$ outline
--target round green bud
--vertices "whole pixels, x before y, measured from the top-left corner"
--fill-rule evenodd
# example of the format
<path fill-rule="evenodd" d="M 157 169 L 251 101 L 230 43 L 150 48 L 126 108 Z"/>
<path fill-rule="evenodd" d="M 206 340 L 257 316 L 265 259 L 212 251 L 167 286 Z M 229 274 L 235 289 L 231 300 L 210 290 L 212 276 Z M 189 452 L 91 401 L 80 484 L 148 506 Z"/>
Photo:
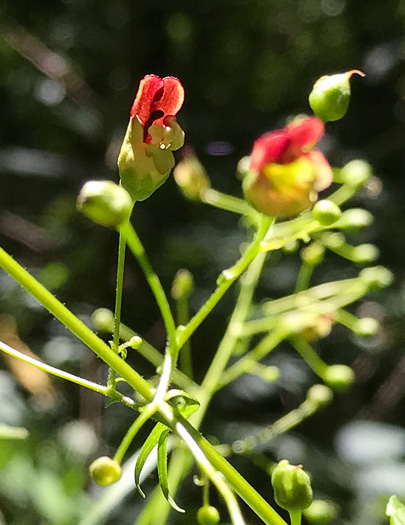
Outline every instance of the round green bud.
<path fill-rule="evenodd" d="M 333 397 L 333 391 L 327 386 L 320 384 L 316 384 L 309 389 L 307 393 L 307 400 L 314 404 L 319 408 L 326 405 L 332 401 Z"/>
<path fill-rule="evenodd" d="M 314 217 L 321 225 L 328 226 L 336 222 L 340 217 L 342 213 L 339 207 L 333 202 L 329 200 L 319 200 L 315 205 L 312 212 Z"/>
<path fill-rule="evenodd" d="M 340 74 L 322 76 L 316 81 L 309 96 L 309 104 L 315 115 L 322 119 L 324 122 L 335 121 L 344 117 L 348 109 L 351 94 L 350 83 L 350 78 L 354 73 L 364 76 L 363 73 L 357 70 L 353 70 L 348 72 Z"/>
<path fill-rule="evenodd" d="M 79 194 L 77 201 L 77 208 L 84 214 L 98 224 L 108 227 L 117 227 L 125 221 L 129 219 L 133 206 L 133 202 L 128 192 L 122 187 L 111 181 L 89 181 L 84 185 Z"/>
<path fill-rule="evenodd" d="M 95 483 L 101 486 L 106 486 L 114 483 L 121 478 L 122 472 L 120 464 L 115 460 L 106 456 L 97 458 L 89 467 L 89 472 L 91 477 Z"/>
<path fill-rule="evenodd" d="M 352 257 L 353 262 L 360 264 L 367 264 L 376 260 L 379 256 L 379 251 L 377 247 L 371 244 L 363 244 L 358 246 L 353 250 Z"/>
<path fill-rule="evenodd" d="M 337 517 L 338 513 L 338 507 L 334 504 L 328 501 L 322 500 L 314 500 L 310 506 L 306 509 L 305 509 L 303 513 L 307 521 L 314 525 L 327 525 Z"/>
<path fill-rule="evenodd" d="M 377 290 L 382 289 L 391 285 L 393 281 L 393 274 L 386 268 L 382 266 L 375 266 L 377 267 L 367 268 L 361 271 L 359 275 L 360 278 L 367 283 L 369 289 L 373 289 Z"/>
<path fill-rule="evenodd" d="M 356 159 L 349 162 L 341 169 L 340 173 L 341 181 L 345 184 L 356 187 L 362 186 L 372 175 L 372 170 L 370 165 L 366 162 L 360 159 Z"/>
<path fill-rule="evenodd" d="M 217 525 L 220 521 L 220 515 L 216 507 L 209 505 L 204 505 L 198 510 L 197 515 L 197 521 L 199 525 Z"/>
<path fill-rule="evenodd" d="M 301 253 L 301 257 L 304 262 L 312 266 L 319 265 L 317 264 L 321 263 L 324 257 L 325 250 L 323 246 L 316 242 L 313 242 L 308 246 L 302 249 Z"/>
<path fill-rule="evenodd" d="M 380 324 L 376 319 L 372 318 L 365 317 L 358 320 L 355 324 L 353 330 L 356 335 L 360 337 L 371 337 L 377 334 L 380 328 Z"/>
<path fill-rule="evenodd" d="M 139 336 L 135 335 L 137 336 L 130 337 L 132 338 L 129 341 L 129 346 L 134 349 L 139 349 L 143 342 L 143 339 Z"/>
<path fill-rule="evenodd" d="M 193 201 L 199 201 L 204 192 L 209 189 L 211 185 L 210 180 L 203 166 L 199 161 L 195 155 L 189 155 L 182 159 L 176 166 L 173 173 L 176 182 L 179 188 L 185 197 Z"/>
<path fill-rule="evenodd" d="M 281 507 L 291 512 L 302 511 L 311 505 L 313 494 L 311 484 L 310 476 L 303 470 L 302 465 L 290 465 L 289 460 L 281 460 L 272 472 L 271 481 L 274 491 L 275 502 Z"/>
<path fill-rule="evenodd" d="M 184 269 L 180 269 L 176 274 L 174 278 L 171 293 L 173 299 L 177 300 L 184 299 L 188 298 L 193 291 L 194 287 L 194 280 L 192 274 L 188 270 Z"/>
<path fill-rule="evenodd" d="M 114 315 L 112 311 L 106 308 L 99 308 L 93 312 L 92 317 L 91 316 L 93 326 L 96 331 L 106 333 L 111 333 L 113 329 L 114 323 Z"/>
<path fill-rule="evenodd" d="M 343 212 L 341 217 L 340 217 L 336 226 L 342 229 L 355 230 L 362 229 L 371 225 L 374 219 L 372 214 L 366 210 L 359 208 L 353 208 Z"/>
<path fill-rule="evenodd" d="M 248 173 L 249 173 L 250 163 L 250 156 L 243 156 L 239 161 L 237 167 L 237 175 L 240 180 L 243 180 Z"/>
<path fill-rule="evenodd" d="M 344 365 L 332 365 L 327 368 L 323 378 L 326 383 L 334 390 L 338 392 L 342 392 L 348 389 L 355 380 L 355 375 L 353 369 L 348 366 Z"/>

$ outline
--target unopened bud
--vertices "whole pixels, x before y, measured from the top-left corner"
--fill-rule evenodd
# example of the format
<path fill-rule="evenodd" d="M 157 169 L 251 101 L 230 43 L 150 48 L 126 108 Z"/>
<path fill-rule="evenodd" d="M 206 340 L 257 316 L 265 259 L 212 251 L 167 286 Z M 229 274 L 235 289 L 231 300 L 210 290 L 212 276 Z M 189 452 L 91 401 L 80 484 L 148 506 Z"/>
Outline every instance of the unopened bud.
<path fill-rule="evenodd" d="M 129 346 L 134 349 L 138 349 L 142 345 L 143 341 L 141 337 L 137 336 L 133 336 L 129 341 Z"/>
<path fill-rule="evenodd" d="M 91 319 L 92 319 L 92 323 L 96 331 L 106 333 L 111 333 L 113 329 L 114 323 L 114 315 L 109 309 L 103 308 L 99 308 L 93 312 Z"/>
<path fill-rule="evenodd" d="M 274 491 L 275 502 L 281 507 L 291 512 L 302 511 L 310 506 L 313 494 L 311 484 L 310 476 L 303 470 L 302 465 L 290 465 L 289 460 L 281 460 L 272 472 L 271 480 Z"/>
<path fill-rule="evenodd" d="M 356 70 L 352 70 L 345 73 L 330 75 L 326 75 L 319 78 L 315 83 L 309 97 L 309 103 L 315 115 L 322 119 L 324 122 L 335 121 L 344 117 L 348 109 L 351 94 L 350 79 L 353 74 L 357 74 L 361 76 L 366 76 L 360 71 Z"/>
<path fill-rule="evenodd" d="M 327 369 L 323 377 L 324 381 L 335 391 L 342 392 L 348 389 L 355 380 L 355 375 L 353 370 L 349 366 L 343 365 L 330 365 Z"/>
<path fill-rule="evenodd" d="M 176 274 L 173 283 L 171 293 L 173 299 L 178 300 L 184 299 L 188 298 L 193 291 L 194 287 L 194 280 L 192 274 L 188 270 L 184 269 L 180 269 Z"/>
<path fill-rule="evenodd" d="M 209 505 L 204 505 L 198 510 L 197 515 L 197 521 L 199 525 L 217 525 L 220 521 L 220 515 L 216 507 Z"/>
<path fill-rule="evenodd" d="M 393 274 L 386 268 L 382 266 L 375 266 L 377 267 L 367 268 L 361 271 L 359 275 L 360 278 L 367 283 L 369 289 L 373 290 L 373 289 L 377 290 L 385 288 L 391 285 L 393 281 Z"/>
<path fill-rule="evenodd" d="M 314 525 L 327 525 L 337 517 L 338 511 L 338 507 L 334 504 L 328 501 L 322 500 L 314 500 L 310 506 L 306 509 L 305 509 L 303 513 L 307 521 Z"/>
<path fill-rule="evenodd" d="M 351 186 L 358 187 L 363 185 L 369 178 L 372 174 L 372 170 L 370 165 L 366 162 L 360 159 L 356 159 L 349 162 L 341 169 L 340 174 L 341 179 L 343 183 Z"/>
<path fill-rule="evenodd" d="M 353 328 L 353 332 L 360 337 L 371 337 L 377 334 L 380 328 L 380 324 L 376 319 L 372 318 L 365 317 L 357 320 Z"/>
<path fill-rule="evenodd" d="M 121 467 L 117 461 L 107 456 L 97 458 L 90 466 L 89 469 L 90 475 L 95 483 L 101 486 L 104 486 L 112 484 L 119 480 L 122 474 Z"/>
<path fill-rule="evenodd" d="M 375 261 L 379 256 L 379 251 L 377 247 L 371 244 L 363 244 L 356 247 L 353 251 L 351 259 L 354 262 L 360 264 L 367 264 Z"/>
<path fill-rule="evenodd" d="M 324 255 L 325 250 L 323 246 L 316 242 L 313 242 L 308 246 L 302 249 L 301 253 L 301 257 L 304 262 L 312 266 L 315 266 L 322 262 Z"/>
<path fill-rule="evenodd" d="M 324 385 L 320 384 L 316 384 L 309 389 L 307 393 L 307 400 L 311 402 L 320 408 L 326 405 L 332 401 L 333 397 L 333 391 L 328 387 Z"/>
<path fill-rule="evenodd" d="M 125 189 L 111 181 L 90 181 L 85 184 L 81 190 L 77 200 L 77 206 L 79 210 L 95 222 L 103 226 L 110 227 L 118 227 L 125 221 L 129 219 L 132 210 L 133 204 L 131 197 Z"/>
<path fill-rule="evenodd" d="M 191 200 L 200 200 L 201 195 L 210 187 L 210 181 L 203 166 L 199 161 L 196 156 L 192 155 L 184 158 L 177 164 L 174 170 L 174 177 L 177 184 L 185 197 Z"/>
<path fill-rule="evenodd" d="M 342 213 L 339 207 L 333 202 L 329 200 L 319 200 L 315 205 L 313 209 L 313 217 L 322 225 L 327 226 L 332 224 L 336 222 L 340 217 Z"/>
<path fill-rule="evenodd" d="M 366 227 L 372 224 L 374 218 L 372 214 L 366 210 L 359 208 L 355 208 L 344 211 L 335 226 L 342 229 L 355 230 L 361 229 Z"/>

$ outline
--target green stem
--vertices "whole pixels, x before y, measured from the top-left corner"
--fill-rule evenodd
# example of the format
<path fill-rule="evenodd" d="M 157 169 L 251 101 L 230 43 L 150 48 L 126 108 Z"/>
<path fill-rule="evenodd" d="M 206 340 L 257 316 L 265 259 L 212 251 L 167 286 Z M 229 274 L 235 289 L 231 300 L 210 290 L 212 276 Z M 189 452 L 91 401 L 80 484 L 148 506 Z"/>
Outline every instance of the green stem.
<path fill-rule="evenodd" d="M 125 235 L 121 230 L 119 233 L 118 258 L 117 266 L 116 289 L 113 335 L 113 350 L 118 354 L 119 342 L 119 334 L 121 319 L 123 284 L 125 261 L 126 239 Z M 108 386 L 111 388 L 115 388 L 115 372 L 110 368 L 108 378 Z"/>
<path fill-rule="evenodd" d="M 179 363 L 181 371 L 191 379 L 193 378 L 193 370 L 190 339 L 184 343 L 179 356 Z M 177 319 L 178 325 L 185 326 L 189 319 L 189 304 L 188 297 L 185 298 L 181 298 L 176 301 L 177 311 Z"/>
<path fill-rule="evenodd" d="M 321 379 L 323 379 L 328 368 L 328 365 L 322 360 L 309 343 L 308 341 L 301 337 L 291 337 L 290 339 L 293 346 L 307 363 L 317 376 L 318 375 Z"/>
<path fill-rule="evenodd" d="M 123 439 L 116 452 L 114 458 L 118 463 L 122 462 L 124 456 L 132 442 L 138 432 L 147 421 L 153 416 L 154 412 L 152 405 L 148 405 L 140 414 L 131 425 Z"/>
<path fill-rule="evenodd" d="M 247 216 L 254 219 L 257 224 L 260 215 L 246 201 L 218 191 L 214 189 L 210 188 L 201 194 L 201 200 L 205 203 L 220 209 Z"/>
<path fill-rule="evenodd" d="M 46 364 L 23 353 L 15 349 L 0 341 L 0 350 L 5 353 L 35 367 L 36 368 L 52 375 L 69 381 L 78 385 L 89 389 L 106 396 L 111 397 L 115 400 L 123 402 L 126 406 L 134 407 L 135 405 L 134 401 L 127 397 L 122 396 L 119 392 L 115 392 L 112 397 L 108 387 L 97 384 L 59 369 Z"/>
<path fill-rule="evenodd" d="M 296 511 L 292 512 L 289 512 L 290 516 L 290 524 L 293 525 L 301 525 L 302 512 L 300 511 Z"/>
<path fill-rule="evenodd" d="M 305 290 L 309 287 L 309 283 L 315 266 L 313 264 L 309 264 L 303 260 L 298 276 L 295 290 L 295 294 Z"/>
<path fill-rule="evenodd" d="M 274 220 L 273 218 L 262 216 L 260 225 L 253 241 L 246 250 L 244 254 L 234 266 L 222 272 L 218 280 L 218 285 L 216 289 L 206 302 L 185 327 L 178 331 L 178 345 L 180 349 L 184 344 L 217 304 L 231 286 L 240 276 L 243 272 L 251 263 L 260 252 L 260 245 Z"/>

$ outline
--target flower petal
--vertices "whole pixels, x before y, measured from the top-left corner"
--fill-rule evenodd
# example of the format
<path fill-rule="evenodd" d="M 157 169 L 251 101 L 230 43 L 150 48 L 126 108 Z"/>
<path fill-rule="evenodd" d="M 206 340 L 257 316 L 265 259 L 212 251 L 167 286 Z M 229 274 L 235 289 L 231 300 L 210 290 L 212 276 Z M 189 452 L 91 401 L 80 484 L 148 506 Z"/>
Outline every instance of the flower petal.
<path fill-rule="evenodd" d="M 156 101 L 154 107 L 154 111 L 162 111 L 164 116 L 154 121 L 155 124 L 164 125 L 164 118 L 170 115 L 176 115 L 180 109 L 184 101 L 184 89 L 180 81 L 174 77 L 165 77 L 162 79 L 163 83 L 163 92 L 161 98 Z"/>
<path fill-rule="evenodd" d="M 155 98 L 164 87 L 164 80 L 158 76 L 152 74 L 144 77 L 140 82 L 137 94 L 131 109 L 130 116 L 133 117 L 137 115 L 143 126 L 147 123 L 150 118 L 151 113 L 154 111 L 156 103 Z"/>
<path fill-rule="evenodd" d="M 289 146 L 290 142 L 285 131 L 277 131 L 268 133 L 267 133 L 258 138 L 254 143 L 250 159 L 250 169 L 252 172 L 259 173 L 266 164 L 271 163 L 280 163 L 280 156 L 281 158 Z"/>
<path fill-rule="evenodd" d="M 306 154 L 306 157 L 314 164 L 317 174 L 315 183 L 314 188 L 317 192 L 325 189 L 330 186 L 333 181 L 333 172 L 331 167 L 327 159 L 319 150 L 314 150 Z"/>
<path fill-rule="evenodd" d="M 324 125 L 321 119 L 317 117 L 310 117 L 300 120 L 292 121 L 285 129 L 291 142 L 297 147 L 301 149 L 308 150 L 312 148 L 314 144 L 320 140 L 324 134 Z"/>

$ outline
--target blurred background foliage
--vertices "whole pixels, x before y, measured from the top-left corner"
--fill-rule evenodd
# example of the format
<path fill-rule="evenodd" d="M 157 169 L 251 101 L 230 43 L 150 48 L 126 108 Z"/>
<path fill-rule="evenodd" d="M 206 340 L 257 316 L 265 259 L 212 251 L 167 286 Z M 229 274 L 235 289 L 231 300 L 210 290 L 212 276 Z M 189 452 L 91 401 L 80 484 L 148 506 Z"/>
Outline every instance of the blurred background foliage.
<path fill-rule="evenodd" d="M 343 121 L 328 125 L 321 147 L 335 166 L 357 157 L 368 159 L 378 176 L 352 203 L 371 209 L 377 220 L 357 241 L 375 242 L 381 251 L 380 262 L 395 271 L 396 283 L 390 290 L 364 301 L 352 311 L 380 319 L 383 332 L 371 340 L 361 341 L 336 328 L 320 346 L 326 361 L 352 364 L 358 377 L 355 386 L 320 414 L 262 451 L 273 461 L 285 457 L 302 464 L 313 474 L 315 493 L 342 506 L 336 523 L 383 524 L 382 511 L 388 494 L 405 497 L 405 370 L 403 321 L 405 310 L 405 210 L 404 206 L 405 132 L 404 1 L 400 0 L 212 0 L 163 2 L 72 0 L 1 1 L 0 6 L 0 200 L 0 243 L 88 323 L 95 307 L 113 307 L 117 235 L 92 224 L 75 212 L 74 201 L 85 179 L 117 179 L 116 159 L 139 80 L 147 73 L 179 76 L 186 90 L 186 101 L 178 117 L 188 142 L 205 165 L 216 188 L 240 196 L 240 183 L 235 176 L 237 161 L 249 152 L 253 141 L 261 133 L 284 124 L 289 115 L 309 112 L 307 97 L 314 81 L 322 74 L 358 68 L 366 73 L 366 79 L 352 78 L 353 95 L 349 112 Z M 133 416 L 123 407 L 104 408 L 103 398 L 32 371 L 25 373 L 2 356 L 0 422 L 29 428 L 30 438 L 24 441 L 2 441 L 0 448 L 0 508 L 8 525 L 77 525 L 101 494 L 88 480 L 87 466 L 96 455 L 112 454 Z M 149 199 L 135 207 L 134 222 L 167 291 L 179 266 L 192 270 L 197 284 L 191 306 L 195 310 L 211 291 L 218 272 L 234 261 L 245 235 L 235 216 L 185 201 L 171 179 Z M 219 393 L 203 431 L 227 442 L 249 434 L 300 404 L 315 378 L 304 363 L 284 347 L 269 361 L 282 369 L 282 380 L 275 386 L 248 375 Z M 0 338 L 12 346 L 34 352 L 49 363 L 99 381 L 105 377 L 105 368 L 4 273 L 0 272 Z M 128 257 L 123 320 L 162 350 L 165 332 L 156 307 L 137 265 Z M 232 290 L 192 340 L 197 379 L 201 377 L 223 332 L 234 295 Z M 277 297 L 292 292 L 300 262 L 296 254 L 273 255 L 259 287 L 259 297 Z M 132 491 L 111 513 L 93 523 L 133 523 L 142 502 Z M 314 283 L 355 275 L 359 270 L 330 255 L 314 277 Z M 234 462 L 269 501 L 272 497 L 268 475 L 242 456 Z M 171 516 L 172 523 L 191 523 L 200 502 L 199 490 L 189 481 L 177 499 L 191 510 L 184 516 Z M 149 366 L 130 358 L 143 373 L 154 373 Z M 145 486 L 150 491 L 157 478 L 153 475 Z M 247 510 L 249 523 L 259 523 Z"/>

